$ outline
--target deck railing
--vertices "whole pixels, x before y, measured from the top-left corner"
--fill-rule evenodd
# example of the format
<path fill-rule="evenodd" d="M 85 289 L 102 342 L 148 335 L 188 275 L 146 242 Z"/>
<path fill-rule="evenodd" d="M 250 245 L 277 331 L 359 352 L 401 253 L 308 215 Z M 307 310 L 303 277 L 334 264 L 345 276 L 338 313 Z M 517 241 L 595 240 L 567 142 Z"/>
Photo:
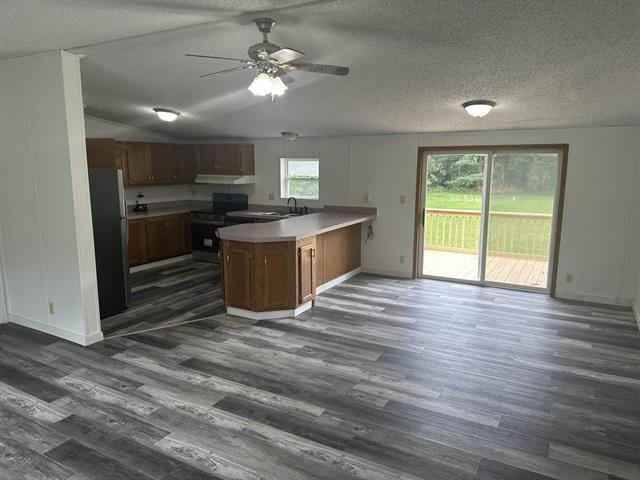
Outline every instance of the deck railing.
<path fill-rule="evenodd" d="M 552 226 L 552 215 L 548 214 L 518 213 L 512 212 L 489 212 L 488 250 L 489 254 L 543 258 L 548 256 Z M 480 240 L 481 211 L 445 209 L 426 209 L 425 236 L 425 249 L 467 252 L 478 252 Z"/>

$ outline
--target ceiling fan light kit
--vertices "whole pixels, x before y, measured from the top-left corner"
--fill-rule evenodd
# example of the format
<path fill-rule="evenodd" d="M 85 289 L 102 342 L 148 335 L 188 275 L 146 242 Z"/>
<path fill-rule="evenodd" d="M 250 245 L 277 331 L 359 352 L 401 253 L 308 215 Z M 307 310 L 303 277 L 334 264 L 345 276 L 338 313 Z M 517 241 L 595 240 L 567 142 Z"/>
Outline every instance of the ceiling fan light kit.
<path fill-rule="evenodd" d="M 496 102 L 488 100 L 471 100 L 473 101 L 468 101 L 462 104 L 463 107 L 469 115 L 475 118 L 480 118 L 485 116 L 492 111 L 492 109 L 496 106 Z"/>
<path fill-rule="evenodd" d="M 296 62 L 306 54 L 292 48 L 283 48 L 268 41 L 268 37 L 277 23 L 271 18 L 264 17 L 253 20 L 263 36 L 263 41 L 249 47 L 248 52 L 249 59 L 243 59 L 227 57 L 192 54 L 184 54 L 187 56 L 241 62 L 241 66 L 210 73 L 200 76 L 205 77 L 238 71 L 255 69 L 259 72 L 248 88 L 255 96 L 262 96 L 271 95 L 272 99 L 285 93 L 288 88 L 285 82 L 290 83 L 294 80 L 287 76 L 288 72 L 297 70 L 315 73 L 343 76 L 349 74 L 349 68 L 339 66 Z"/>
<path fill-rule="evenodd" d="M 154 108 L 153 110 L 157 115 L 160 120 L 167 122 L 172 122 L 176 120 L 180 114 L 180 112 L 178 112 L 166 109 L 160 108 Z"/>

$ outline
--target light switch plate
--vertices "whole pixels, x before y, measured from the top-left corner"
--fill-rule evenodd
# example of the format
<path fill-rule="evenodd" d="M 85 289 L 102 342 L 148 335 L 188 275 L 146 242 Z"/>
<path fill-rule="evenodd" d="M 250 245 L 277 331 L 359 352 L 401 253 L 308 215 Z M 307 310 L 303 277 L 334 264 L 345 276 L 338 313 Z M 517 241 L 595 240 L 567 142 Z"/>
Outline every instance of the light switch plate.
<path fill-rule="evenodd" d="M 400 203 L 403 204 L 406 202 L 406 196 L 404 195 L 400 195 Z"/>
<path fill-rule="evenodd" d="M 269 193 L 268 195 L 268 199 L 270 200 L 274 200 L 274 193 Z"/>

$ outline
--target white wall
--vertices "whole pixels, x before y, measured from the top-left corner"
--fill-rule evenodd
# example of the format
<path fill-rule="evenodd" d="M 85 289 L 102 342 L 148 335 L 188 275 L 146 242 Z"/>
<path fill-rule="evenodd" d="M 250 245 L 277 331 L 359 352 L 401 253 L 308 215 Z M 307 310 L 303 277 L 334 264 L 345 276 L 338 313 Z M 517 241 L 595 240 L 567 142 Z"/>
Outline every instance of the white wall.
<path fill-rule="evenodd" d="M 79 58 L 65 52 L 52 52 L 0 62 L 0 146 L 0 231 L 8 316 L 10 321 L 53 334 L 81 344 L 89 344 L 101 339 L 96 277 L 87 170 Z M 54 313 L 49 313 L 49 301 L 54 305 Z"/>
<path fill-rule="evenodd" d="M 629 305 L 637 293 L 639 233 L 634 182 L 640 157 L 640 127 L 601 128 L 393 135 L 328 138 L 303 138 L 289 144 L 281 140 L 255 139 L 256 175 L 258 182 L 250 193 L 250 202 L 258 204 L 279 204 L 279 156 L 318 156 L 321 160 L 321 201 L 307 204 L 342 204 L 378 207 L 378 218 L 374 225 L 376 237 L 364 247 L 364 266 L 368 271 L 404 276 L 411 275 L 412 266 L 417 150 L 419 146 L 447 146 L 517 144 L 569 144 L 568 173 L 558 270 L 557 293 L 561 297 L 596 302 Z M 574 279 L 570 284 L 565 281 L 566 273 L 573 273 Z M 373 195 L 371 205 L 365 202 L 366 192 Z M 406 203 L 400 204 L 400 195 L 406 195 Z M 268 193 L 276 194 L 273 202 L 268 199 Z M 400 255 L 405 256 L 405 264 L 400 263 Z"/>

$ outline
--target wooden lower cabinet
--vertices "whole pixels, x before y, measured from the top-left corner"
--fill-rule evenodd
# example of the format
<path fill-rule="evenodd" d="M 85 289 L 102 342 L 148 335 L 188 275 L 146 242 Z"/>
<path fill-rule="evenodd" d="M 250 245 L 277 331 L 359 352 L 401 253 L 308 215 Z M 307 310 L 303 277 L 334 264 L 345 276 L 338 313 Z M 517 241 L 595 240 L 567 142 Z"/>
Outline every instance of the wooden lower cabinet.
<path fill-rule="evenodd" d="M 258 244 L 228 241 L 224 241 L 222 247 L 224 261 L 223 268 L 225 304 L 230 307 L 259 311 L 287 310 L 296 308 L 295 286 L 296 282 L 296 242 L 281 242 Z"/>
<path fill-rule="evenodd" d="M 255 312 L 290 311 L 316 298 L 317 286 L 324 284 L 360 267 L 361 253 L 361 225 L 351 226 L 295 241 L 281 242 L 254 243 L 223 240 L 221 254 L 224 298 L 226 306 Z"/>
<path fill-rule="evenodd" d="M 147 261 L 147 241 L 146 220 L 132 220 L 128 222 L 128 257 L 130 266 L 134 266 L 146 263 Z"/>
<path fill-rule="evenodd" d="M 186 254 L 191 251 L 190 214 L 177 214 L 134 220 L 129 220 L 129 265 L 133 266 Z"/>
<path fill-rule="evenodd" d="M 251 280 L 252 276 L 252 256 L 253 244 L 241 242 L 224 242 L 223 250 L 225 259 L 224 272 L 225 294 L 225 305 L 250 310 L 252 307 L 252 284 Z"/>
<path fill-rule="evenodd" d="M 294 242 L 278 242 L 274 243 L 256 244 L 255 267 L 256 271 L 255 277 L 254 308 L 264 311 L 289 309 L 296 302 L 286 285 L 295 280 Z"/>
<path fill-rule="evenodd" d="M 315 300 L 316 294 L 316 237 L 311 238 L 298 241 L 297 246 L 297 258 L 298 262 L 297 267 L 297 300 L 298 306 L 311 300 Z"/>

